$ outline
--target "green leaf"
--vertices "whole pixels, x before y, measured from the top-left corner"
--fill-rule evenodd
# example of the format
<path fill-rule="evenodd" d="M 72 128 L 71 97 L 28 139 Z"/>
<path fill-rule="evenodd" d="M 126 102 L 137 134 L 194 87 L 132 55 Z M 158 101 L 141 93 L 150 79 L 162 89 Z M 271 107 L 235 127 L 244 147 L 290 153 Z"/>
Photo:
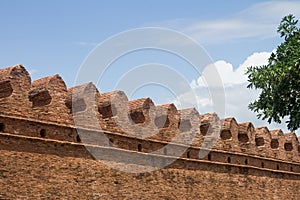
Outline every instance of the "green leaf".
<path fill-rule="evenodd" d="M 273 121 L 281 123 L 283 118 L 287 117 L 290 120 L 286 121 L 288 128 L 293 131 L 298 129 L 300 126 L 300 29 L 296 26 L 298 22 L 293 15 L 288 15 L 284 17 L 279 25 L 277 30 L 281 37 L 284 37 L 285 41 L 278 46 L 275 52 L 271 54 L 267 65 L 259 66 L 252 66 L 248 68 L 245 74 L 248 76 L 248 83 L 247 88 L 252 89 L 260 89 L 261 92 L 257 100 L 249 104 L 249 109 L 257 113 L 258 118 L 266 119 L 270 123 Z"/>

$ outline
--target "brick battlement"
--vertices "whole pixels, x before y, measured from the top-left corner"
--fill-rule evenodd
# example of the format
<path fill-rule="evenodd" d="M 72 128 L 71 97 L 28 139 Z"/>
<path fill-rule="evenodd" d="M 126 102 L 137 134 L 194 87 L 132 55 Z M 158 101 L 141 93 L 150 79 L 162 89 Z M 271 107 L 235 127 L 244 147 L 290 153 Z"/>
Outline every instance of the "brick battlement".
<path fill-rule="evenodd" d="M 194 108 L 179 110 L 174 104 L 155 105 L 149 97 L 130 101 L 122 90 L 102 93 L 90 82 L 76 87 L 67 88 L 62 78 L 58 75 L 51 76 L 31 82 L 29 74 L 23 66 L 17 65 L 0 70 L 0 199 L 299 199 L 300 181 L 300 170 L 299 141 L 294 132 L 285 134 L 280 130 L 270 130 L 266 127 L 254 127 L 251 122 L 238 123 L 234 118 L 220 119 L 216 113 L 200 114 Z"/>
<path fill-rule="evenodd" d="M 31 141 L 49 140 L 67 142 L 74 145 L 79 144 L 93 145 L 114 150 L 117 146 L 121 152 L 131 151 L 139 154 L 148 153 L 160 156 L 175 156 L 175 149 L 185 149 L 180 159 L 190 160 L 192 163 L 197 161 L 202 162 L 223 163 L 227 165 L 237 165 L 249 168 L 258 168 L 264 170 L 272 170 L 276 172 L 281 172 L 300 174 L 300 146 L 299 141 L 295 133 L 284 133 L 280 130 L 270 130 L 266 127 L 255 128 L 251 122 L 239 123 L 233 118 L 219 119 L 216 113 L 200 114 L 194 108 L 179 110 L 172 104 L 158 105 L 157 107 L 149 97 L 135 100 L 129 100 L 123 91 L 114 91 L 106 93 L 99 93 L 98 89 L 91 83 L 67 89 L 66 85 L 59 75 L 49 76 L 32 82 L 29 74 L 23 66 L 17 65 L 9 68 L 0 69 L 0 132 L 7 133 L 6 138 L 15 135 L 14 139 L 20 137 L 40 139 Z M 171 166 L 184 169 L 184 162 L 177 161 Z M 199 158 L 200 149 L 210 151 L 205 157 Z M 82 135 L 78 129 L 85 130 L 88 134 Z M 211 149 L 207 146 L 211 141 L 215 142 Z M 104 133 L 106 139 L 101 138 L 99 133 Z M 186 168 L 201 169 L 194 165 Z M 94 117 L 90 117 L 91 112 Z M 163 147 L 169 144 L 167 148 Z"/>

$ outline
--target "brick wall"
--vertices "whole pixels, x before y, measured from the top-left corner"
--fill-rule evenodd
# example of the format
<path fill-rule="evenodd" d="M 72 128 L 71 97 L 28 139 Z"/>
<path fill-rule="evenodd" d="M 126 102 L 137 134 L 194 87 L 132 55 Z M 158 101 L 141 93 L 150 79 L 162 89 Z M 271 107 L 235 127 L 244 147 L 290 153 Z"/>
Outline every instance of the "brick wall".
<path fill-rule="evenodd" d="M 106 156 L 106 162 L 94 160 L 83 145 L 74 143 L 62 142 L 14 135 L 0 134 L 0 197 L 4 199 L 35 199 L 46 198 L 97 199 L 101 198 L 110 199 L 130 199 L 134 198 L 143 199 L 245 199 L 299 199 L 300 175 L 294 172 L 283 172 L 291 166 L 286 162 L 280 163 L 281 170 L 271 170 L 266 168 L 278 162 L 270 160 L 264 160 L 265 168 L 261 169 L 261 158 L 231 155 L 231 163 L 223 164 L 230 155 L 222 156 L 222 152 L 211 152 L 211 158 L 200 162 L 190 159 L 178 159 L 168 167 L 157 171 L 142 173 L 127 173 L 112 169 L 120 167 L 124 168 L 141 167 L 141 172 L 145 166 L 153 165 L 158 166 L 167 161 L 170 157 L 123 151 L 116 149 L 101 148 L 101 154 Z M 245 166 L 244 159 L 258 167 Z M 138 156 L 142 156 L 141 163 L 131 164 L 137 161 Z M 108 162 L 114 156 L 114 161 Z"/>
<path fill-rule="evenodd" d="M 220 175 L 220 183 L 212 182 L 214 188 L 222 182 L 229 187 L 233 184 L 241 184 L 242 189 L 256 188 L 257 197 L 262 195 L 259 188 L 269 189 L 273 187 L 283 190 L 272 184 L 277 182 L 284 186 L 290 187 L 294 191 L 289 195 L 294 195 L 299 188 L 300 164 L 300 150 L 299 141 L 295 133 L 284 133 L 280 130 L 270 130 L 266 127 L 254 127 L 250 122 L 239 123 L 233 118 L 219 119 L 215 113 L 205 114 L 200 114 L 194 109 L 179 110 L 172 104 L 168 104 L 156 106 L 150 98 L 145 98 L 129 101 L 124 92 L 116 91 L 101 94 L 92 82 L 67 89 L 65 83 L 59 75 L 50 76 L 31 82 L 31 78 L 25 68 L 19 64 L 10 68 L 0 69 L 0 142 L 3 159 L 1 163 L 3 166 L 8 155 L 17 156 L 18 166 L 27 160 L 21 156 L 33 156 L 34 161 L 48 163 L 40 155 L 51 158 L 72 163 L 72 156 L 79 164 L 85 159 L 92 163 L 94 158 L 114 162 L 118 161 L 126 165 L 134 164 L 143 167 L 159 168 L 170 162 L 169 169 L 158 171 L 158 177 L 165 173 L 171 176 L 176 170 L 184 175 L 178 174 L 175 178 L 191 179 L 193 184 L 203 179 L 193 176 L 197 174 L 217 180 Z M 196 194 L 209 196 L 208 189 L 198 193 L 189 183 L 179 181 L 178 187 L 188 188 Z M 226 190 L 226 193 L 214 191 L 215 199 L 220 194 L 236 196 L 250 197 L 251 193 L 242 194 Z M 10 174 L 9 179 L 16 180 L 11 176 L 12 171 L 7 166 L 2 169 Z M 288 192 L 284 190 L 278 197 L 288 197 Z M 246 185 L 241 182 L 241 177 L 252 182 Z M 175 193 L 187 195 L 187 191 L 172 191 Z M 30 167 L 28 169 L 34 174 L 40 171 Z M 161 195 L 165 194 L 171 198 L 167 189 L 162 191 Z M 7 187 L 8 179 L 2 179 L 2 183 Z M 58 171 L 62 169 L 49 161 Z M 123 176 L 131 180 L 132 176 L 123 174 Z M 266 181 L 270 181 L 271 185 L 265 187 Z M 97 166 L 104 170 L 108 170 L 101 165 Z M 210 142 L 214 142 L 214 146 L 209 147 Z M 126 182 L 119 187 L 127 187 Z M 152 191 L 147 189 L 147 194 Z M 146 186 L 150 188 L 152 184 Z M 92 157 L 90 152 L 94 153 Z"/>

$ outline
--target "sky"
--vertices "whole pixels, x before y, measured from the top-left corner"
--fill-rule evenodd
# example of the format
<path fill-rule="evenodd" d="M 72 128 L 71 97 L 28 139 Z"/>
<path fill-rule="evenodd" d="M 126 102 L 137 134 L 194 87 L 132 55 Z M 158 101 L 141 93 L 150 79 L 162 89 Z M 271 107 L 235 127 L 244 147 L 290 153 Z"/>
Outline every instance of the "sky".
<path fill-rule="evenodd" d="M 247 79 L 243 72 L 248 66 L 265 64 L 271 52 L 283 41 L 276 32 L 278 25 L 283 16 L 291 13 L 300 19 L 300 1 L 258 1 L 254 0 L 228 1 L 213 0 L 209 1 L 195 0 L 184 1 L 174 0 L 153 0 L 149 1 L 133 0 L 122 1 L 112 0 L 89 0 L 85 1 L 57 0 L 48 1 L 28 0 L 0 0 L 0 45 L 0 67 L 4 68 L 20 63 L 29 71 L 33 80 L 55 74 L 61 74 L 68 87 L 74 86 L 80 67 L 97 45 L 111 37 L 122 32 L 138 28 L 151 27 L 159 27 L 174 30 L 184 34 L 196 41 L 205 51 L 209 56 L 217 69 L 222 80 L 225 93 L 225 112 L 224 117 L 234 116 L 238 122 L 251 121 L 257 126 L 269 125 L 270 129 L 279 128 L 287 131 L 284 125 L 269 124 L 256 118 L 255 114 L 248 110 L 247 105 L 259 96 L 259 91 L 247 90 Z M 96 84 L 101 93 L 119 88 L 114 84 L 129 71 L 144 64 L 157 63 L 169 66 L 184 76 L 189 85 L 197 95 L 198 111 L 202 113 L 214 111 L 209 90 L 202 75 L 188 69 L 190 64 L 178 57 L 166 52 L 150 50 L 146 50 L 126 55 L 116 60 L 103 78 Z M 174 102 L 179 107 L 178 101 L 187 102 L 191 101 L 189 92 L 183 92 L 179 95 L 175 95 L 165 88 L 154 84 L 141 87 L 131 94 L 127 94 L 131 99 L 149 96 L 158 104 Z M 157 75 L 168 76 L 158 71 Z"/>

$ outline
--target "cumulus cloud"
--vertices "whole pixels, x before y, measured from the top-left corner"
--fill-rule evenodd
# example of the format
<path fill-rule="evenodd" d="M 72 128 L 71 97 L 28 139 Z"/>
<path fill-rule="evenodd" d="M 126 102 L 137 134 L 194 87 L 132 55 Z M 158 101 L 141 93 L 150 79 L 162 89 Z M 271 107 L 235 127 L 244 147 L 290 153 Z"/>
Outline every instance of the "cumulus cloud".
<path fill-rule="evenodd" d="M 219 117 L 235 117 L 238 122 L 242 122 L 251 121 L 256 126 L 267 126 L 271 129 L 276 129 L 280 128 L 284 130 L 284 131 L 288 131 L 284 124 L 280 125 L 276 124 L 269 124 L 265 121 L 257 119 L 256 114 L 248 109 L 248 104 L 258 98 L 259 92 L 261 91 L 255 90 L 251 90 L 247 88 L 247 84 L 248 84 L 246 75 L 244 74 L 247 67 L 252 66 L 263 65 L 267 64 L 271 52 L 258 52 L 251 55 L 236 69 L 229 63 L 223 60 L 220 60 L 211 65 L 207 66 L 203 72 L 202 76 L 197 79 L 192 81 L 191 86 L 194 92 L 190 92 L 183 94 L 177 98 L 174 102 L 176 106 L 180 107 L 180 102 L 184 102 L 184 105 L 194 106 L 197 105 L 198 111 L 201 113 L 214 112 L 215 104 L 220 102 L 217 101 L 213 102 L 212 97 L 212 92 L 221 91 L 219 90 L 210 90 L 210 88 L 205 80 L 208 78 L 213 78 L 211 75 L 207 77 L 206 74 L 210 69 L 214 67 L 218 72 L 220 77 L 223 82 L 223 87 L 225 95 L 225 101 L 223 106 L 225 110 L 224 116 Z M 193 95 L 196 96 L 197 102 L 193 102 L 192 97 Z"/>
<path fill-rule="evenodd" d="M 203 72 L 203 75 L 196 80 L 193 80 L 191 84 L 192 88 L 207 86 L 207 81 L 204 79 L 209 79 L 209 78 L 213 79 L 216 75 L 211 72 L 214 67 L 217 70 L 218 74 L 222 81 L 224 87 L 232 86 L 238 84 L 246 83 L 247 82 L 247 78 L 245 75 L 246 69 L 251 66 L 264 65 L 266 65 L 271 54 L 272 53 L 266 52 L 261 52 L 259 53 L 254 53 L 250 56 L 235 70 L 232 64 L 227 62 L 223 60 L 216 61 L 216 62 L 206 67 Z"/>
<path fill-rule="evenodd" d="M 225 92 L 224 115 L 219 117 L 234 117 L 240 122 L 249 121 L 253 122 L 256 126 L 263 126 L 267 125 L 270 129 L 275 129 L 280 128 L 288 132 L 284 124 L 280 125 L 276 124 L 268 124 L 266 121 L 258 120 L 255 113 L 248 109 L 248 104 L 258 98 L 260 91 L 247 89 L 248 82 L 245 73 L 246 67 L 253 66 L 262 65 L 266 64 L 271 52 L 256 52 L 251 55 L 242 63 L 238 66 L 234 66 L 225 60 L 219 60 L 212 64 L 207 66 L 200 77 L 192 81 L 190 85 L 193 90 L 177 97 L 173 102 L 180 108 L 186 108 L 180 105 L 192 107 L 196 107 L 200 113 L 214 112 L 216 104 L 221 102 L 212 98 L 213 94 Z M 270 38 L 277 36 L 276 30 L 279 22 L 285 15 L 292 14 L 296 16 L 300 16 L 300 1 L 269 1 L 255 4 L 237 13 L 220 18 L 206 20 L 192 19 L 180 19 L 170 20 L 162 22 L 149 24 L 151 26 L 160 26 L 169 28 L 179 30 L 195 39 L 202 44 L 218 44 L 248 38 L 255 38 L 256 40 Z M 217 81 L 222 79 L 222 85 Z M 196 95 L 197 102 L 194 101 Z"/>

